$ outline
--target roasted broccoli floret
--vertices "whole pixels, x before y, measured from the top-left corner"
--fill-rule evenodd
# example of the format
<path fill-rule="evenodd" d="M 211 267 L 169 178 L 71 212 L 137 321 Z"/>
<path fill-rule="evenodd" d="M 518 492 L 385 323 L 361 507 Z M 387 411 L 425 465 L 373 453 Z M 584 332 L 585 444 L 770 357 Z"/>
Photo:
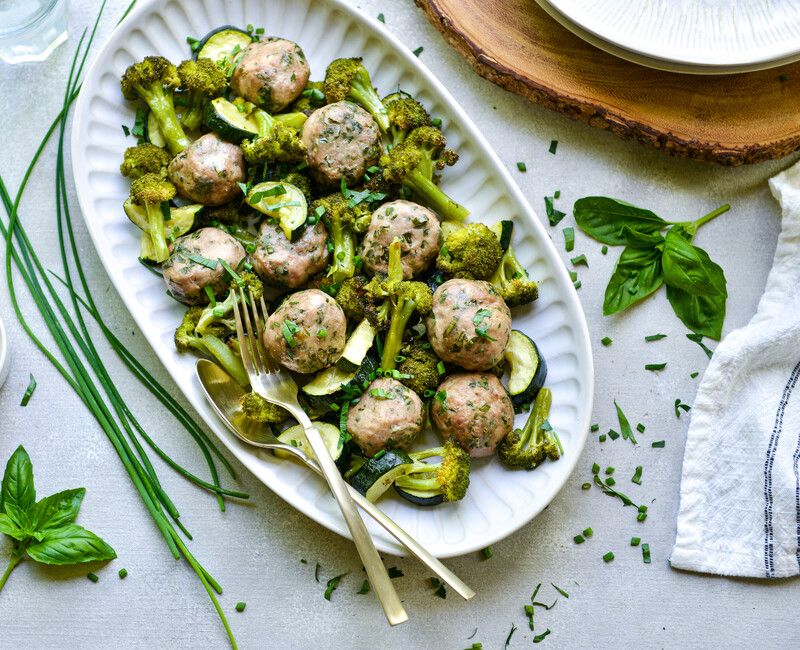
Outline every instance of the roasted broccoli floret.
<path fill-rule="evenodd" d="M 293 185 L 301 191 L 306 199 L 307 204 L 311 204 L 313 202 L 313 198 L 311 188 L 311 183 L 308 177 L 301 173 L 297 172 L 289 172 L 289 173 L 278 175 L 276 180 Z"/>
<path fill-rule="evenodd" d="M 251 294 L 257 301 L 263 296 L 264 290 L 263 283 L 257 275 L 251 272 L 245 271 L 239 274 L 239 279 L 231 282 L 228 295 L 224 301 L 218 301 L 213 305 L 209 305 L 204 308 L 196 326 L 195 332 L 200 335 L 204 335 L 211 328 L 221 320 L 229 319 L 235 304 L 241 304 L 241 289 L 249 300 Z"/>
<path fill-rule="evenodd" d="M 187 93 L 190 107 L 182 114 L 181 123 L 190 130 L 196 130 L 201 124 L 205 107 L 208 101 L 222 95 L 227 87 L 227 79 L 224 71 L 213 61 L 207 58 L 201 58 L 196 61 L 192 60 L 185 60 L 177 68 L 181 89 Z"/>
<path fill-rule="evenodd" d="M 368 206 L 363 202 L 354 206 L 340 191 L 321 198 L 311 204 L 309 213 L 315 217 L 323 220 L 328 230 L 332 247 L 333 259 L 327 274 L 336 284 L 353 276 L 356 270 L 355 259 L 356 238 L 354 231 L 356 220 L 369 210 Z"/>
<path fill-rule="evenodd" d="M 240 402 L 242 410 L 246 417 L 255 421 L 270 424 L 280 424 L 287 420 L 290 416 L 289 412 L 280 406 L 267 401 L 260 395 L 254 392 L 249 392 L 242 396 Z"/>
<path fill-rule="evenodd" d="M 436 261 L 438 269 L 447 276 L 469 279 L 487 279 L 491 277 L 497 268 L 503 256 L 503 251 L 496 236 L 488 226 L 480 223 L 472 223 L 450 231 L 446 236 Z"/>
<path fill-rule="evenodd" d="M 120 166 L 120 171 L 122 175 L 133 179 L 137 179 L 146 174 L 152 173 L 164 177 L 166 176 L 166 169 L 171 159 L 170 153 L 161 148 L 149 143 L 144 143 L 131 147 L 127 148 L 124 154 L 124 159 Z"/>
<path fill-rule="evenodd" d="M 352 320 L 359 322 L 365 318 L 365 287 L 368 281 L 362 276 L 356 275 L 343 281 L 340 286 L 335 296 L 335 300 L 341 307 L 347 317 Z"/>
<path fill-rule="evenodd" d="M 490 281 L 510 307 L 531 303 L 538 298 L 538 284 L 529 278 L 528 273 L 519 262 L 511 245 L 509 245 Z"/>
<path fill-rule="evenodd" d="M 398 477 L 395 481 L 395 485 L 399 488 L 413 491 L 414 495 L 424 498 L 441 497 L 443 502 L 453 502 L 463 499 L 466 494 L 469 485 L 470 459 L 468 453 L 448 439 L 443 446 L 419 452 L 408 453 L 414 462 L 407 472 Z M 436 463 L 427 463 L 422 461 L 433 457 L 440 457 L 440 461 Z"/>
<path fill-rule="evenodd" d="M 420 127 L 431 126 L 432 122 L 429 114 L 422 104 L 411 97 L 401 93 L 393 93 L 382 100 L 386 108 L 390 126 L 388 132 L 392 146 L 396 146 L 405 140 L 408 134 L 413 130 Z"/>
<path fill-rule="evenodd" d="M 164 57 L 149 56 L 127 68 L 121 79 L 122 95 L 129 100 L 141 99 L 145 101 L 156 118 L 161 132 L 171 153 L 175 155 L 184 150 L 191 142 L 186 136 L 175 112 L 173 96 L 174 90 L 180 86 L 180 79 L 176 67 Z"/>
<path fill-rule="evenodd" d="M 446 149 L 446 140 L 441 131 L 431 126 L 426 126 L 412 130 L 402 143 L 394 147 L 380 158 L 381 171 L 370 180 L 370 187 L 389 193 L 397 193 L 398 188 L 403 188 L 418 200 L 434 210 L 441 219 L 447 221 L 462 221 L 469 215 L 469 211 L 446 195 L 434 181 L 434 172 L 457 162 L 457 155 L 454 151 Z"/>
<path fill-rule="evenodd" d="M 320 81 L 309 81 L 298 99 L 291 105 L 290 110 L 296 112 L 310 113 L 325 104 L 324 82 Z"/>
<path fill-rule="evenodd" d="M 160 175 L 155 173 L 148 173 L 133 181 L 131 185 L 131 198 L 132 202 L 143 207 L 147 216 L 149 227 L 147 234 L 152 239 L 155 262 L 163 262 L 170 256 L 166 240 L 164 218 L 164 213 L 161 206 L 175 197 L 176 191 L 175 186 Z"/>
<path fill-rule="evenodd" d="M 202 336 L 197 334 L 195 330 L 203 312 L 203 307 L 191 307 L 187 311 L 175 332 L 174 340 L 176 348 L 179 352 L 198 351 L 212 358 L 235 380 L 244 388 L 250 383 L 242 363 L 241 358 L 222 340 L 232 332 L 227 324 L 217 323 L 209 328 Z"/>
<path fill-rule="evenodd" d="M 433 351 L 429 343 L 415 342 L 403 347 L 400 353 L 400 360 L 396 368 L 400 375 L 399 381 L 422 396 L 428 391 L 434 391 L 441 382 L 442 376 L 438 370 L 443 367 L 443 363 Z"/>
<path fill-rule="evenodd" d="M 237 98 L 234 103 L 240 110 L 254 120 L 258 129 L 258 136 L 251 140 L 244 140 L 241 145 L 245 158 L 251 164 L 278 163 L 298 163 L 305 159 L 306 148 L 294 127 L 286 123 L 287 117 L 294 114 L 285 114 L 280 120 L 249 102 Z"/>
<path fill-rule="evenodd" d="M 552 401 L 552 392 L 547 388 L 542 388 L 536 398 L 528 418 L 522 429 L 516 429 L 509 433 L 498 445 L 497 454 L 502 463 L 511 468 L 520 468 L 531 470 L 538 466 L 547 458 L 554 461 L 560 457 L 560 446 L 557 438 L 549 424 L 548 419 Z"/>
<path fill-rule="evenodd" d="M 332 61 L 327 68 L 323 87 L 325 98 L 328 104 L 345 100 L 350 100 L 360 105 L 371 114 L 382 131 L 386 132 L 389 127 L 389 121 L 386 109 L 372 85 L 369 73 L 362 63 L 362 58 L 342 58 Z"/>

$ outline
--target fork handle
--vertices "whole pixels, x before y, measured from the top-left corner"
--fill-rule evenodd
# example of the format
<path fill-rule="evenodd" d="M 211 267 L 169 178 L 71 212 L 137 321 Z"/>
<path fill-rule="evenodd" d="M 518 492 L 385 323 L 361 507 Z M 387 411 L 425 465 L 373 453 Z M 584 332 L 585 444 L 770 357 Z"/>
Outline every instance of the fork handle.
<path fill-rule="evenodd" d="M 308 440 L 330 489 L 340 508 L 367 574 L 368 579 L 383 608 L 388 621 L 392 626 L 407 621 L 408 617 L 384 565 L 350 494 L 347 486 L 333 460 L 319 432 L 302 409 L 292 413 L 304 429 Z"/>

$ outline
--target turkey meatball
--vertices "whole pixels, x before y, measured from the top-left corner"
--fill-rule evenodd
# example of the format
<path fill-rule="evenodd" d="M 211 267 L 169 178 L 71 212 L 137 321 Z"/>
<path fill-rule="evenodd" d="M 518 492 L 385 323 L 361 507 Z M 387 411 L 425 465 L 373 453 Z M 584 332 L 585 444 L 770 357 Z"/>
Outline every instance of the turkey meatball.
<path fill-rule="evenodd" d="M 407 448 L 423 429 L 425 420 L 422 401 L 415 392 L 394 379 L 387 377 L 375 379 L 361 396 L 357 404 L 350 407 L 347 418 L 347 430 L 364 453 L 370 457 L 382 449 L 393 448 Z"/>
<path fill-rule="evenodd" d="M 265 220 L 260 227 L 255 250 L 251 257 L 255 271 L 267 284 L 296 288 L 307 283 L 310 277 L 324 270 L 329 256 L 327 245 L 328 233 L 321 220 L 312 226 L 305 227 L 297 240 L 291 241 L 287 238 L 279 224 L 271 220 Z"/>
<path fill-rule="evenodd" d="M 241 149 L 236 145 L 222 140 L 214 133 L 208 133 L 195 140 L 183 151 L 173 158 L 168 167 L 169 180 L 175 185 L 180 195 L 195 202 L 213 206 L 225 204 L 241 194 L 238 183 L 244 182 L 246 177 L 245 161 Z"/>
<path fill-rule="evenodd" d="M 246 48 L 234 71 L 231 82 L 232 89 L 238 95 L 272 113 L 281 111 L 300 96 L 309 79 L 310 69 L 303 51 L 297 43 L 281 38 L 270 38 L 251 44 Z"/>
<path fill-rule="evenodd" d="M 317 182 L 326 186 L 339 186 L 342 177 L 349 184 L 357 184 L 363 177 L 368 168 L 377 164 L 381 153 L 381 136 L 379 128 L 370 114 L 359 106 L 351 102 L 342 101 L 327 105 L 315 111 L 305 122 L 302 133 L 302 140 L 307 149 L 307 160 L 312 174 Z"/>
<path fill-rule="evenodd" d="M 288 296 L 268 319 L 264 333 L 264 344 L 275 360 L 288 369 L 300 373 L 312 373 L 332 364 L 341 356 L 345 343 L 346 318 L 340 306 L 328 295 L 316 288 L 297 292 Z"/>
<path fill-rule="evenodd" d="M 434 212 L 418 204 L 404 200 L 397 200 L 381 205 L 373 214 L 369 226 L 361 245 L 361 255 L 365 268 L 372 274 L 380 273 L 386 275 L 388 271 L 389 246 L 396 237 L 402 240 L 402 250 L 401 257 L 404 279 L 410 279 L 425 270 L 437 256 L 441 243 L 441 231 L 439 221 Z"/>
<path fill-rule="evenodd" d="M 430 412 L 432 421 L 444 440 L 451 439 L 469 453 L 471 457 L 481 457 L 493 454 L 498 443 L 512 430 L 514 421 L 514 409 L 510 398 L 497 377 L 487 373 L 465 373 L 450 376 L 441 383 L 437 390 L 436 399 L 432 400 Z"/>
<path fill-rule="evenodd" d="M 489 282 L 460 279 L 453 279 L 444 283 L 434 292 L 432 310 L 426 321 L 427 332 L 432 348 L 441 359 L 454 363 L 468 370 L 487 370 L 498 364 L 502 358 L 511 330 L 511 311 Z"/>
<path fill-rule="evenodd" d="M 169 257 L 162 266 L 163 276 L 171 295 L 185 304 L 194 305 L 209 302 L 205 287 L 210 287 L 215 295 L 224 291 L 231 282 L 223 267 L 217 260 L 222 259 L 232 268 L 236 269 L 245 257 L 245 249 L 233 236 L 217 228 L 206 227 L 181 237 L 176 240 Z M 216 264 L 214 269 L 197 261 L 192 256 L 204 259 Z"/>

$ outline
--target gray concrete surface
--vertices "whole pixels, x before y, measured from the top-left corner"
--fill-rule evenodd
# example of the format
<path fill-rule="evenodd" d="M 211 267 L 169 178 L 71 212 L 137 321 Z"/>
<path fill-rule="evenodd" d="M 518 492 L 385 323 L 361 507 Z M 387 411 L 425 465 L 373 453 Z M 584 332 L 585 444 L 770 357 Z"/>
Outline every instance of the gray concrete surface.
<path fill-rule="evenodd" d="M 240 485 L 253 499 L 220 515 L 213 500 L 163 467 L 163 480 L 196 537 L 190 546 L 226 589 L 222 601 L 242 648 L 464 648 L 479 640 L 485 649 L 502 648 L 512 623 L 519 627 L 509 647 L 522 648 L 532 643 L 522 607 L 539 581 L 546 600 L 554 596 L 551 581 L 571 593 L 551 610 L 537 613 L 537 631 L 552 630 L 542 647 L 798 647 L 800 636 L 795 622 L 800 586 L 796 580 L 768 583 L 686 574 L 669 569 L 667 560 L 674 537 L 681 460 L 688 419 L 672 414 L 676 396 L 691 404 L 698 383 L 689 374 L 704 369 L 706 358 L 671 312 L 662 292 L 621 318 L 602 317 L 602 294 L 616 257 L 578 233 L 575 253 L 586 253 L 590 268 L 580 270 L 582 299 L 596 352 L 596 420 L 604 431 L 615 423 L 612 400 L 617 399 L 632 421 L 648 425 L 641 446 L 590 439 L 573 477 L 544 514 L 494 548 L 494 558 L 484 561 L 475 554 L 449 562 L 479 593 L 468 605 L 451 594 L 441 601 L 424 582 L 430 574 L 408 559 L 388 560 L 406 573 L 395 582 L 412 620 L 389 630 L 373 597 L 355 595 L 363 579 L 350 544 L 297 513 L 241 469 Z M 33 457 L 40 494 L 84 484 L 88 492 L 79 522 L 103 535 L 118 551 L 119 559 L 97 570 L 99 583 L 86 581 L 86 568 L 50 569 L 27 562 L 17 569 L 0 595 L 0 648 L 224 647 L 227 640 L 204 592 L 187 565 L 172 560 L 129 483 L 108 441 L 75 397 L 24 334 L 12 314 L 3 277 L 0 310 L 9 328 L 14 357 L 10 377 L 0 394 L 0 460 L 22 442 Z M 765 181 L 793 160 L 731 170 L 672 159 L 537 108 L 479 78 L 445 43 L 410 0 L 362 0 L 359 6 L 369 14 L 385 13 L 387 26 L 411 47 L 425 46 L 421 60 L 437 74 L 482 129 L 543 219 L 542 196 L 561 189 L 560 208 L 567 210 L 577 197 L 594 194 L 614 196 L 644 205 L 667 217 L 694 218 L 728 201 L 733 210 L 701 231 L 697 240 L 726 270 L 730 295 L 726 331 L 744 324 L 754 312 L 768 272 L 780 218 Z M 17 188 L 23 167 L 59 104 L 65 72 L 78 33 L 93 15 L 95 1 L 71 1 L 72 39 L 45 63 L 0 67 L 1 174 L 9 187 Z M 120 337 L 165 386 L 175 389 L 120 303 L 79 223 L 80 244 L 96 300 Z M 31 183 L 21 214 L 46 264 L 58 269 L 53 200 L 53 152 L 50 148 Z M 167 451 L 190 466 L 201 468 L 202 459 L 183 433 L 113 359 L 109 362 L 130 404 Z M 650 506 L 650 517 L 642 525 L 614 499 L 580 489 L 594 461 L 616 467 L 620 487 Z M 322 598 L 326 579 L 350 570 L 330 603 Z M 644 566 L 639 549 L 628 547 L 632 534 L 650 543 L 654 562 Z M 105 38 L 125 2 L 112 0 L 99 39 Z M 32 371 L 40 384 L 28 408 L 18 406 Z M 574 546 L 572 537 L 590 525 L 595 535 L 586 545 Z M 658 343 L 644 344 L 642 337 L 659 330 L 671 337 Z M 645 466 L 642 487 L 629 483 L 635 465 Z M 644 363 L 669 361 L 664 373 L 645 372 Z M 551 139 L 559 140 L 557 155 L 547 153 Z M 600 557 L 611 549 L 617 556 L 607 565 Z M 649 447 L 655 439 L 667 440 L 664 450 Z M 124 565 L 130 573 L 124 582 L 115 573 Z M 248 602 L 244 614 L 233 611 L 239 600 Z M 516 172 L 516 161 L 526 161 L 528 173 Z M 615 340 L 609 348 L 598 344 L 606 334 Z M 320 562 L 321 583 L 314 582 L 315 563 Z M 550 232 L 559 245 L 563 238 L 559 227 Z M 26 314 L 34 314 L 27 297 L 22 302 Z M 0 558 L 10 546 L 0 541 Z"/>

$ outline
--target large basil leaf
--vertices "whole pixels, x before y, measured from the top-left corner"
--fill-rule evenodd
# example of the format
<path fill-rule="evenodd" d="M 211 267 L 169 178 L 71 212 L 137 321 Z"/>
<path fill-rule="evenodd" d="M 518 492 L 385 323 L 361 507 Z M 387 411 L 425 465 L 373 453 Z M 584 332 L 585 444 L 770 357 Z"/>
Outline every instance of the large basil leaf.
<path fill-rule="evenodd" d="M 18 540 L 22 540 L 28 536 L 7 514 L 0 513 L 0 533 L 7 535 Z"/>
<path fill-rule="evenodd" d="M 36 529 L 41 531 L 50 528 L 55 528 L 75 521 L 85 494 L 85 488 L 77 488 L 63 491 L 47 497 L 36 503 L 33 513 L 34 524 Z"/>
<path fill-rule="evenodd" d="M 573 209 L 576 223 L 586 234 L 603 243 L 610 245 L 625 245 L 627 242 L 622 229 L 626 227 L 634 231 L 649 234 L 658 233 L 666 227 L 668 223 L 649 210 L 643 209 L 613 198 L 601 197 L 585 197 L 576 201 Z"/>
<path fill-rule="evenodd" d="M 673 287 L 685 291 L 693 295 L 721 295 L 727 298 L 726 282 L 722 268 L 711 260 L 706 251 L 688 242 L 682 231 L 678 229 L 671 229 L 666 235 L 663 251 L 663 267 L 665 283 Z"/>
<path fill-rule="evenodd" d="M 624 310 L 641 300 L 655 291 L 664 283 L 661 260 L 662 256 L 661 250 L 656 246 L 646 247 L 626 246 L 619 259 L 606 289 L 603 307 L 603 315 L 610 315 Z"/>
<path fill-rule="evenodd" d="M 9 503 L 26 512 L 36 503 L 32 463 L 25 449 L 20 445 L 11 456 L 6 466 L 2 482 L 2 489 L 0 493 L 0 513 L 8 510 L 4 507 Z"/>
<path fill-rule="evenodd" d="M 666 291 L 667 297 L 675 313 L 686 326 L 695 333 L 717 340 L 721 339 L 726 312 L 726 300 L 727 294 L 713 293 L 695 295 L 680 289 L 668 285 Z"/>
<path fill-rule="evenodd" d="M 33 559 L 44 564 L 59 565 L 68 565 L 85 562 L 114 559 L 116 554 L 113 548 L 93 533 L 75 524 L 67 524 L 58 528 L 48 529 L 41 541 L 27 547 L 27 553 Z"/>

